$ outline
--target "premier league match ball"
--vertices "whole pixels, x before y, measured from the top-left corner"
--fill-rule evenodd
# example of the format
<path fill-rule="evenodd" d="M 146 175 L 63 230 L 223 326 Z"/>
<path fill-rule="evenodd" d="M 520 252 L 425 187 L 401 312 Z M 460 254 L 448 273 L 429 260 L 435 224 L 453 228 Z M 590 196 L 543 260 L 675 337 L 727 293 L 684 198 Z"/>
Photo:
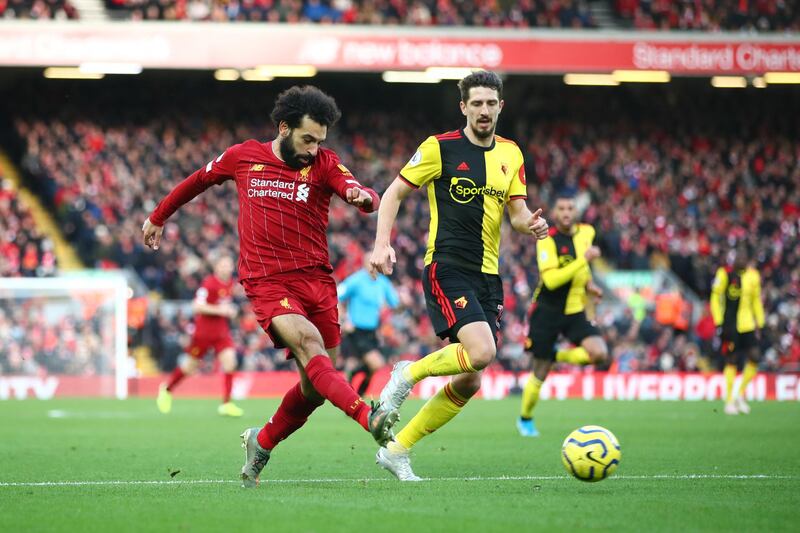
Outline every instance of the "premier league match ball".
<path fill-rule="evenodd" d="M 562 444 L 562 461 L 567 471 L 579 480 L 590 482 L 601 481 L 614 473 L 618 466 L 621 458 L 620 444 L 616 437 L 608 430 L 600 426 L 588 425 L 577 429 L 568 435 Z"/>

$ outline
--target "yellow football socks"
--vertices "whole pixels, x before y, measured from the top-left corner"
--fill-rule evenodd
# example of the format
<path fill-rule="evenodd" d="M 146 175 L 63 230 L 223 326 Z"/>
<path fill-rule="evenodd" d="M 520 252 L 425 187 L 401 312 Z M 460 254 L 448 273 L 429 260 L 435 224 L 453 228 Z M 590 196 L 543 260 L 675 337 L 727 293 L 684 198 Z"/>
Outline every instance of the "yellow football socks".
<path fill-rule="evenodd" d="M 523 390 L 522 396 L 521 413 L 521 418 L 531 418 L 534 409 L 539 397 L 540 390 L 543 384 L 543 381 L 538 379 L 532 372 Z"/>
<path fill-rule="evenodd" d="M 433 396 L 395 437 L 396 442 L 407 450 L 423 438 L 443 426 L 459 413 L 468 400 L 454 391 L 450 382 L 436 394 Z M 390 451 L 398 451 L 390 449 Z"/>
<path fill-rule="evenodd" d="M 444 376 L 476 371 L 472 366 L 466 351 L 461 343 L 451 343 L 445 347 L 428 355 L 408 366 L 404 371 L 404 377 L 413 383 L 416 383 L 429 376 Z"/>
<path fill-rule="evenodd" d="M 743 370 L 742 376 L 742 380 L 740 385 L 739 394 L 740 396 L 744 397 L 746 387 L 752 380 L 757 374 L 758 370 L 758 363 L 748 360 Z"/>
<path fill-rule="evenodd" d="M 577 365 L 587 365 L 591 363 L 591 359 L 586 349 L 579 346 L 566 350 L 559 350 L 556 354 L 556 361 Z"/>
<path fill-rule="evenodd" d="M 733 400 L 733 387 L 737 372 L 737 368 L 735 364 L 727 364 L 724 368 L 724 375 L 726 383 L 726 402 L 729 403 Z"/>

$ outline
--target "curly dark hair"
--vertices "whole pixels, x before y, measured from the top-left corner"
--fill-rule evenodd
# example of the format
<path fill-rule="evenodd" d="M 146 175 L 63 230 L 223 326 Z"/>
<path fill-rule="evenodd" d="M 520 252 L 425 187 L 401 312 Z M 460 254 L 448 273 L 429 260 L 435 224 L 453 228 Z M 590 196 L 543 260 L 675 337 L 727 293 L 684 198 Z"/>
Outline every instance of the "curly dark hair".
<path fill-rule="evenodd" d="M 499 76 L 495 73 L 490 71 L 477 71 L 467 76 L 459 81 L 458 85 L 461 95 L 461 100 L 466 103 L 468 101 L 470 89 L 476 87 L 486 87 L 498 91 L 498 98 L 502 100 L 503 94 L 503 83 Z"/>
<path fill-rule="evenodd" d="M 306 114 L 316 122 L 327 127 L 333 126 L 341 117 L 341 113 L 334 99 L 316 87 L 310 86 L 294 86 L 280 93 L 277 98 L 271 114 L 272 121 L 277 127 L 283 120 L 291 128 L 297 128 Z"/>

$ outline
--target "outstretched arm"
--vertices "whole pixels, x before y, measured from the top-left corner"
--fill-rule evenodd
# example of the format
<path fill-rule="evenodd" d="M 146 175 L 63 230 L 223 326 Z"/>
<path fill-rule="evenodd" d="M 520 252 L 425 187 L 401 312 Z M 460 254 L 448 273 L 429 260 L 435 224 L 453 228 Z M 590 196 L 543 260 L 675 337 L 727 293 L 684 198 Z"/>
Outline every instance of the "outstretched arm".
<path fill-rule="evenodd" d="M 369 271 L 371 276 L 375 277 L 377 272 L 389 275 L 393 272 L 393 265 L 396 261 L 396 256 L 390 242 L 392 229 L 397 216 L 400 204 L 414 189 L 408 185 L 398 176 L 384 193 L 378 211 L 378 217 L 375 244 L 369 262 Z"/>
<path fill-rule="evenodd" d="M 204 167 L 196 171 L 172 189 L 168 195 L 162 199 L 144 223 L 142 228 L 144 245 L 158 251 L 165 222 L 175 211 L 209 188 L 213 185 L 222 183 L 235 175 L 236 151 L 240 145 L 235 145 L 215 159 L 211 161 Z"/>

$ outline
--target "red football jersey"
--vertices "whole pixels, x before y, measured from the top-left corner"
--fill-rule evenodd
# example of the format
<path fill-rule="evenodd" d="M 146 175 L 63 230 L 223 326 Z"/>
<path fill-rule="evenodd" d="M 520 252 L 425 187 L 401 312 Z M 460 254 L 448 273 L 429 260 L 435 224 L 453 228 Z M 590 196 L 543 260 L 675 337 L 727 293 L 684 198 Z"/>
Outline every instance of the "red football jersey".
<path fill-rule="evenodd" d="M 215 305 L 233 302 L 232 294 L 235 281 L 232 277 L 228 282 L 223 282 L 213 274 L 206 277 L 197 291 L 195 297 L 195 302 Z M 229 321 L 226 317 L 215 315 L 199 313 L 195 315 L 195 336 L 226 336 L 230 334 Z"/>
<path fill-rule="evenodd" d="M 362 186 L 343 164 L 332 150 L 320 148 L 312 165 L 299 170 L 289 167 L 274 154 L 271 144 L 250 140 L 234 145 L 182 182 L 161 201 L 150 216 L 151 223 L 161 226 L 181 206 L 211 186 L 231 179 L 236 183 L 239 204 L 238 229 L 240 240 L 240 253 L 238 269 L 240 279 L 257 278 L 312 267 L 321 267 L 331 272 L 327 240 L 328 212 L 332 193 L 346 199 L 347 190 L 354 187 L 362 188 L 373 197 L 372 205 L 361 211 L 370 212 L 378 209 L 379 197 L 373 190 Z"/>

